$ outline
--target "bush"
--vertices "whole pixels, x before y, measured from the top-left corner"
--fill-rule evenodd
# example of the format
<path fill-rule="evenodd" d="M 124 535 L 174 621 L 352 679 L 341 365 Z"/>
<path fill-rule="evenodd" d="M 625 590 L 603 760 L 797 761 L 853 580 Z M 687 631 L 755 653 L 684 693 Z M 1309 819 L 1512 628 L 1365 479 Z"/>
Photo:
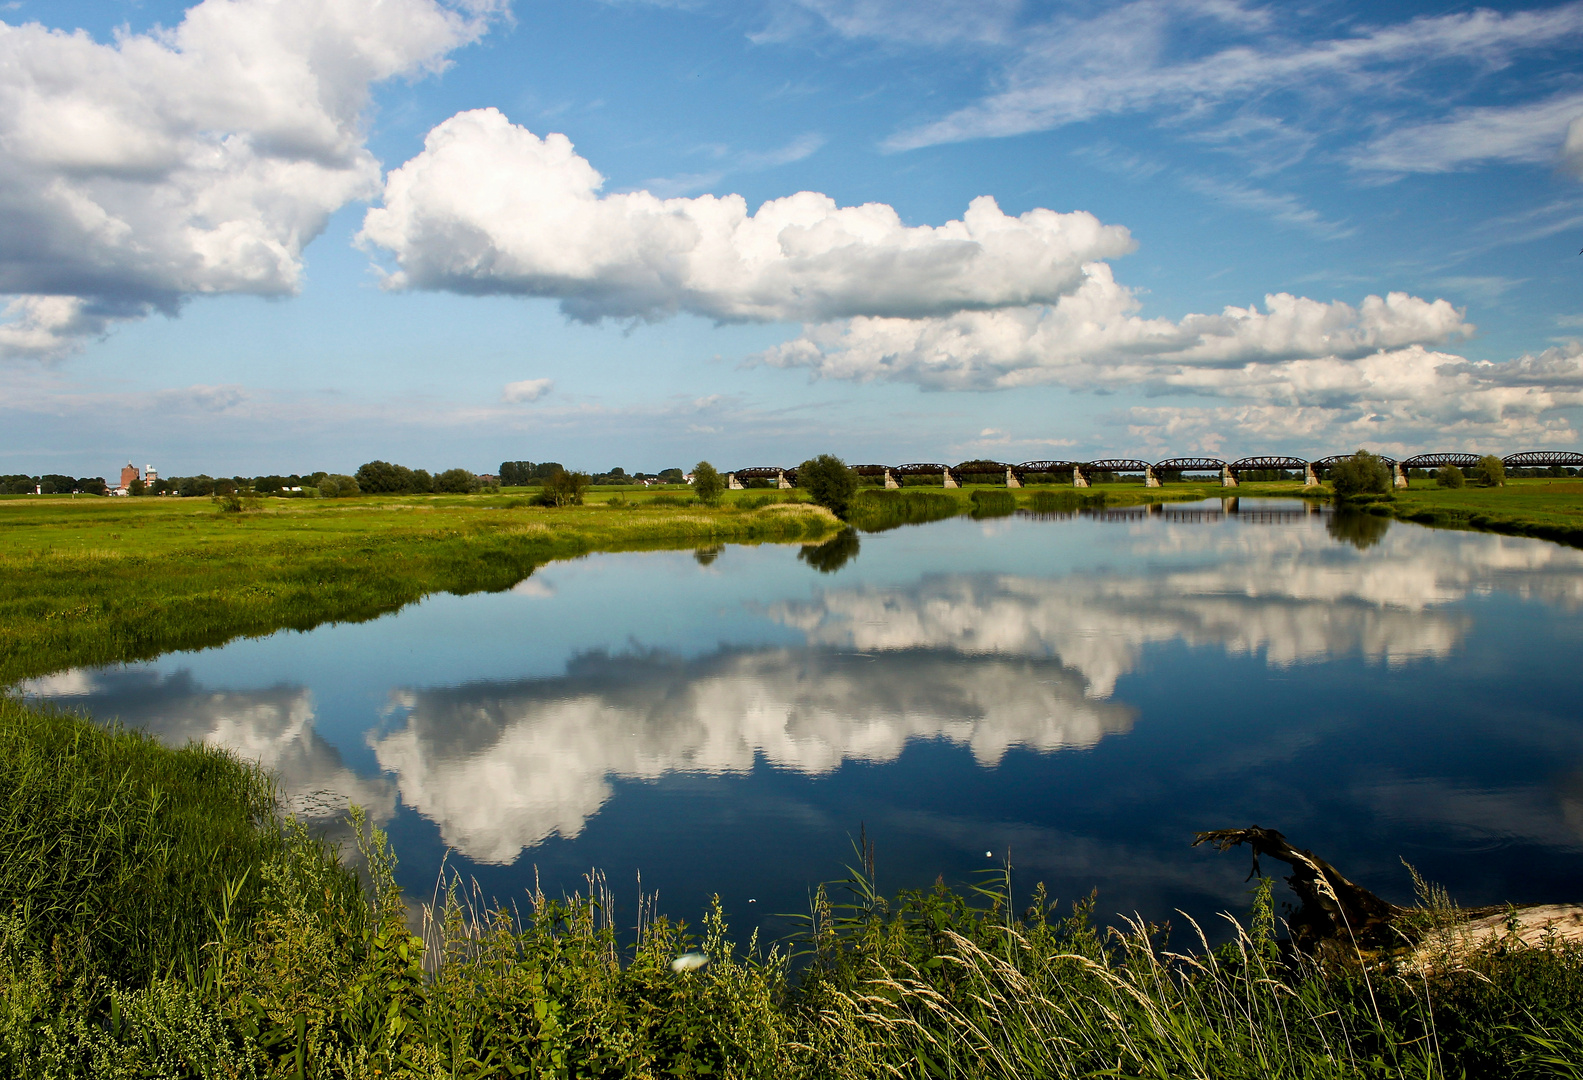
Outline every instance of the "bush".
<path fill-rule="evenodd" d="M 798 486 L 809 492 L 814 502 L 830 510 L 839 517 L 845 519 L 851 501 L 858 490 L 859 478 L 840 458 L 830 454 L 823 454 L 800 464 L 798 468 Z"/>
<path fill-rule="evenodd" d="M 1476 480 L 1482 487 L 1503 487 L 1506 476 L 1504 465 L 1500 459 L 1492 455 L 1487 455 L 1480 458 L 1479 462 L 1470 470 L 1472 478 Z"/>
<path fill-rule="evenodd" d="M 480 488 L 480 482 L 475 474 L 465 468 L 454 468 L 444 471 L 433 479 L 433 490 L 440 493 L 459 494 L 473 494 Z"/>
<path fill-rule="evenodd" d="M 337 474 L 325 476 L 319 483 L 319 492 L 322 497 L 331 498 L 339 497 L 343 498 L 356 496 L 362 493 L 356 478 L 349 476 Z"/>
<path fill-rule="evenodd" d="M 693 489 L 697 498 L 707 505 L 713 505 L 719 500 L 725 489 L 725 482 L 716 469 L 708 461 L 699 461 L 693 471 Z"/>
<path fill-rule="evenodd" d="M 1437 483 L 1440 487 L 1456 489 L 1464 486 L 1464 476 L 1460 469 L 1453 465 L 1446 465 L 1437 470 L 1435 477 Z"/>
<path fill-rule="evenodd" d="M 1361 449 L 1351 457 L 1335 464 L 1331 470 L 1331 484 L 1336 495 L 1341 498 L 1351 498 L 1364 495 L 1389 493 L 1391 486 L 1391 477 L 1389 468 L 1382 459 L 1366 450 Z"/>
<path fill-rule="evenodd" d="M 571 472 L 561 469 L 544 480 L 542 493 L 538 499 L 543 505 L 560 507 L 583 504 L 584 496 L 590 481 L 588 474 L 581 472 Z"/>
<path fill-rule="evenodd" d="M 355 475 L 359 489 L 364 492 L 376 494 L 402 494 L 425 493 L 433 491 L 433 477 L 423 469 L 413 470 L 403 466 L 377 460 L 360 466 Z"/>

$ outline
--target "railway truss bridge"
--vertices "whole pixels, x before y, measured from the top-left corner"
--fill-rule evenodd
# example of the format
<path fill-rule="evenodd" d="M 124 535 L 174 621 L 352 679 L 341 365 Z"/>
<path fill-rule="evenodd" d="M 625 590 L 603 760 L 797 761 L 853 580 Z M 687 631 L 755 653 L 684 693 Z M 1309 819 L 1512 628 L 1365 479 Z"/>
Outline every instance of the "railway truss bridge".
<path fill-rule="evenodd" d="M 1175 457 L 1152 463 L 1141 459 L 1107 458 L 1090 461 L 1038 460 L 1015 464 L 979 459 L 956 464 L 917 462 L 895 465 L 867 464 L 853 467 L 864 478 L 881 482 L 885 488 L 899 488 L 908 478 L 938 481 L 944 488 L 955 488 L 972 479 L 1003 478 L 1007 487 L 1019 488 L 1027 482 L 1068 483 L 1081 488 L 1108 477 L 1142 474 L 1146 486 L 1156 487 L 1189 474 L 1218 474 L 1223 487 L 1236 487 L 1247 474 L 1300 473 L 1307 487 L 1317 486 L 1331 468 L 1352 455 L 1333 455 L 1313 460 L 1283 455 L 1258 455 L 1231 461 L 1209 457 Z M 1471 453 L 1441 452 L 1420 454 L 1400 460 L 1380 455 L 1392 472 L 1397 488 L 1407 488 L 1409 471 L 1416 469 L 1434 470 L 1448 465 L 1467 470 L 1477 464 L 1482 455 Z M 1564 467 L 1583 468 L 1583 452 L 1545 450 L 1514 453 L 1501 459 L 1507 469 Z M 733 470 L 726 475 L 728 488 L 742 489 L 747 481 L 767 480 L 786 490 L 797 485 L 797 468 L 757 466 Z"/>

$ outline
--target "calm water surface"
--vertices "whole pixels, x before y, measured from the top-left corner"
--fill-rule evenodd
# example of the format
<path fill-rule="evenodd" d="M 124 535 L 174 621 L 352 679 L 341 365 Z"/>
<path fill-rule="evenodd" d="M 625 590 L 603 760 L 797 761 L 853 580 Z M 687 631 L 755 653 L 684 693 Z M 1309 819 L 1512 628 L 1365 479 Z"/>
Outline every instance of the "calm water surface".
<path fill-rule="evenodd" d="M 589 867 L 602 867 L 630 907 L 637 871 L 668 913 L 694 920 L 718 890 L 737 929 L 786 930 L 776 913 L 806 910 L 810 887 L 841 875 L 861 824 L 876 843 L 882 889 L 965 881 L 1009 851 L 1019 883 L 1071 900 L 1098 888 L 1100 913 L 1246 910 L 1246 860 L 1189 848 L 1193 830 L 1258 824 L 1278 828 L 1391 900 L 1411 899 L 1404 857 L 1466 904 L 1583 899 L 1583 552 L 1531 540 L 1438 531 L 1377 519 L 1334 519 L 1297 503 L 1243 500 L 1233 515 L 1220 503 L 1067 518 L 958 519 L 861 538 L 859 551 L 812 553 L 788 545 L 598 556 L 547 566 L 504 594 L 435 597 L 375 622 L 292 632 L 129 666 L 74 671 L 28 683 L 29 693 L 143 727 L 176 745 L 191 739 L 232 747 L 276 769 L 297 806 L 312 815 L 355 800 L 390 830 L 408 890 L 427 898 L 443 854 L 490 895 L 510 902 L 538 875 L 548 892 L 579 888 Z"/>

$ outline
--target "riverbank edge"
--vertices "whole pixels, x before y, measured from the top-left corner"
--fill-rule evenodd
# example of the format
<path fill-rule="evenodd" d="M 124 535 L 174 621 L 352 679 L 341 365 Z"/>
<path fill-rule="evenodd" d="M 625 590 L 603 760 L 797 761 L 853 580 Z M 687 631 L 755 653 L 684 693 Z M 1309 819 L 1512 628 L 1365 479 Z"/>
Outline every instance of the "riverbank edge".
<path fill-rule="evenodd" d="M 226 517 L 200 511 L 145 523 L 154 527 L 141 537 L 138 519 L 117 518 L 116 533 L 81 519 L 29 536 L 12 516 L 0 542 L 0 690 L 71 668 L 133 662 L 170 652 L 219 646 L 237 638 L 378 618 L 436 593 L 462 594 L 508 590 L 548 563 L 600 553 L 675 550 L 724 544 L 816 543 L 840 532 L 843 524 L 825 509 L 804 503 L 757 506 L 620 508 L 582 507 L 514 514 L 484 503 L 425 515 L 406 503 L 364 504 L 335 508 L 337 521 L 265 513 Z M 347 520 L 355 529 L 315 533 L 315 524 L 341 525 Z"/>

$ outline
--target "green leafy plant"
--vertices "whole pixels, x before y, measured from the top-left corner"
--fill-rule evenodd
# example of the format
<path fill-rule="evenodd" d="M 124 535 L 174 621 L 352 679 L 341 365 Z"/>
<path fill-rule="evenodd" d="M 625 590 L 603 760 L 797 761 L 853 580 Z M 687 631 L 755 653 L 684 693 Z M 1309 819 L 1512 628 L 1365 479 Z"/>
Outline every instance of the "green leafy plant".
<path fill-rule="evenodd" d="M 1330 469 L 1330 479 L 1333 491 L 1338 498 L 1347 499 L 1363 496 L 1389 494 L 1392 480 L 1389 468 L 1383 460 L 1366 450 L 1361 449 L 1352 456 L 1336 463 Z"/>
<path fill-rule="evenodd" d="M 707 461 L 701 461 L 695 465 L 693 472 L 693 493 L 700 502 L 711 506 L 717 503 L 726 489 L 724 480 L 715 468 Z"/>
<path fill-rule="evenodd" d="M 851 502 L 859 487 L 859 476 L 839 458 L 830 454 L 823 454 L 804 462 L 797 468 L 797 485 L 807 491 L 815 503 L 824 507 L 845 520 Z"/>

